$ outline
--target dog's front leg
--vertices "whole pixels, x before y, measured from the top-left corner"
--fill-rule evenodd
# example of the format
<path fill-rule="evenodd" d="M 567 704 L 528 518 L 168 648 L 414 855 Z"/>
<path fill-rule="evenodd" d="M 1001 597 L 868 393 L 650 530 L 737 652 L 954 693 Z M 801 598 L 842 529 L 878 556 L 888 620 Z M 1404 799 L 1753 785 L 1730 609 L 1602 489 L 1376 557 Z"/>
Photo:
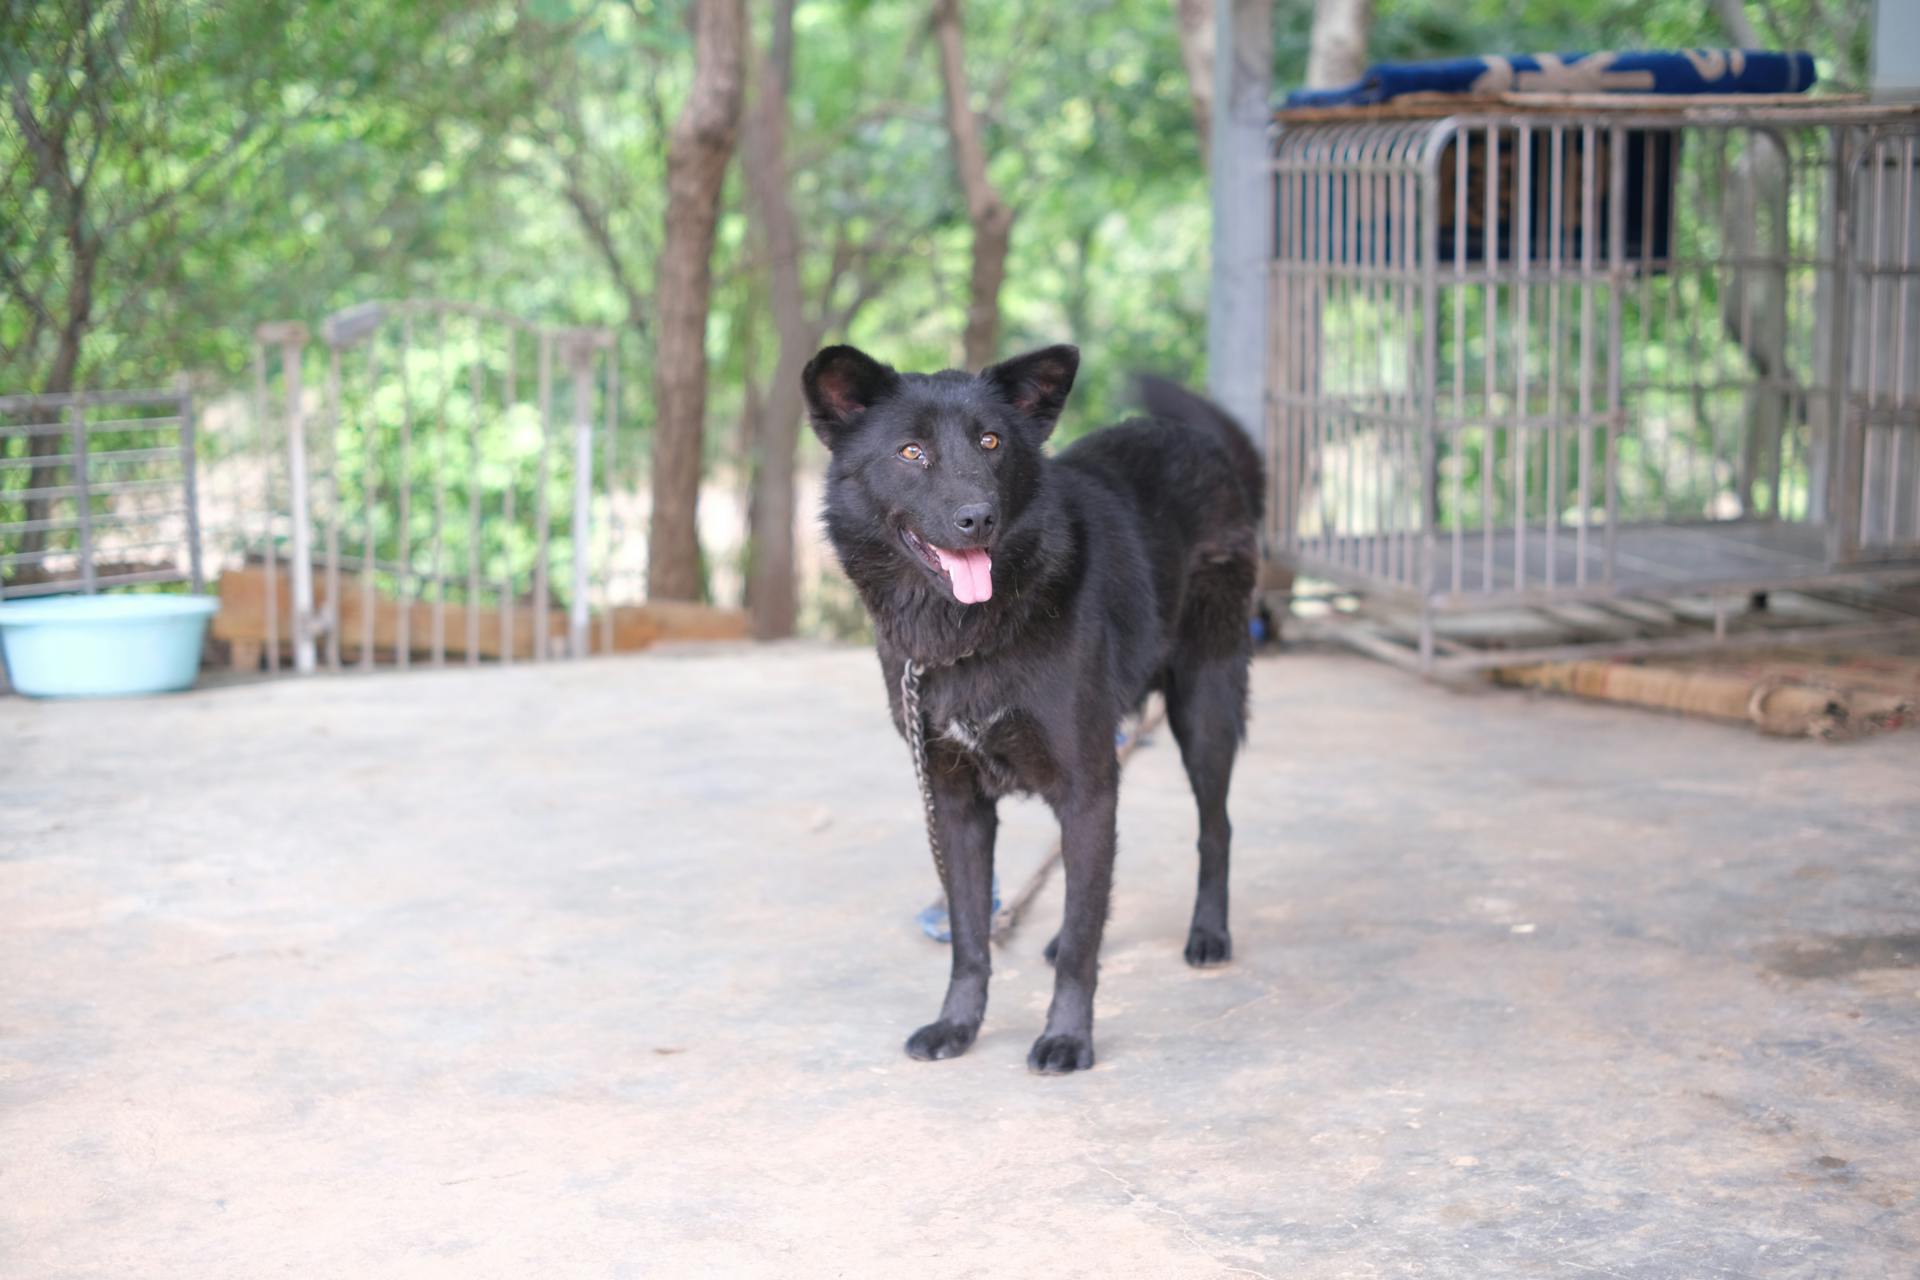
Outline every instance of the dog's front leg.
<path fill-rule="evenodd" d="M 907 1053 L 919 1060 L 936 1060 L 959 1056 L 972 1045 L 984 1015 L 990 971 L 989 939 L 991 926 L 993 853 L 997 822 L 996 803 L 981 792 L 972 766 L 937 751 L 930 762 L 936 828 L 947 866 L 952 963 L 950 981 L 939 1019 L 917 1030 L 906 1043 Z"/>
<path fill-rule="evenodd" d="M 1059 807 L 1066 878 L 1065 915 L 1055 959 L 1055 989 L 1044 1032 L 1029 1051 L 1029 1069 L 1044 1074 L 1060 1074 L 1092 1067 L 1094 1059 L 1091 1030 L 1100 943 L 1108 910 L 1114 860 L 1117 775 L 1089 794 L 1074 797 Z"/>

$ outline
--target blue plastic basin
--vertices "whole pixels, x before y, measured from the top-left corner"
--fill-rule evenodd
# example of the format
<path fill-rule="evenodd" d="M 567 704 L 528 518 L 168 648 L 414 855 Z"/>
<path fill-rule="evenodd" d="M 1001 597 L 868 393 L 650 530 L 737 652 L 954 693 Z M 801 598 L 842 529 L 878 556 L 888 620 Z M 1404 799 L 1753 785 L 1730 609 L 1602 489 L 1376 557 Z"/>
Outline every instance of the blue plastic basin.
<path fill-rule="evenodd" d="M 93 697 L 138 695 L 191 688 L 197 677 L 206 627 L 219 602 L 212 596 L 134 594 L 124 595 L 61 596 L 0 602 L 0 646 L 13 687 L 22 694 L 46 697 Z"/>

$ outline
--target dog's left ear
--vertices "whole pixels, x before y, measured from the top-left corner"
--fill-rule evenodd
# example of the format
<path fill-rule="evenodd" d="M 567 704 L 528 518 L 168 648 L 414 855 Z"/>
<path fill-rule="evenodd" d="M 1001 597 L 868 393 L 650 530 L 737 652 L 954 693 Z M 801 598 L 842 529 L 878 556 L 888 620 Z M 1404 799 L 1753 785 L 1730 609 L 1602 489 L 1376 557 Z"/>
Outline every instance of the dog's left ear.
<path fill-rule="evenodd" d="M 989 367 L 979 376 L 992 386 L 1004 400 L 1040 427 L 1042 438 L 1052 431 L 1075 381 L 1080 354 L 1075 346 L 1062 344 L 1035 351 Z"/>

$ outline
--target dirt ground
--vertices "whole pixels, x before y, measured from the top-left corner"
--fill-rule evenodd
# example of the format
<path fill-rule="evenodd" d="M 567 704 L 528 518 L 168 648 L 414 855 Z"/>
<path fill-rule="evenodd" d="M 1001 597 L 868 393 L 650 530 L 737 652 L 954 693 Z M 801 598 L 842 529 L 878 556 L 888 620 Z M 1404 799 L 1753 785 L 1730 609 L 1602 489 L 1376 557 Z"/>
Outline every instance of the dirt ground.
<path fill-rule="evenodd" d="M 984 1034 L 960 1061 L 915 1064 L 900 1043 L 938 1008 L 947 958 L 911 922 L 933 891 L 906 752 L 890 730 L 871 653 L 798 646 L 240 686 L 155 701 L 52 704 L 0 698 L 0 1276 L 28 1278 L 337 1276 L 1901 1277 L 1920 1251 L 1920 732 L 1837 748 L 1515 692 L 1456 694 L 1342 655 L 1294 654 L 1258 663 L 1252 736 L 1235 783 L 1234 964 L 1201 974 L 1180 962 L 1194 869 L 1192 808 L 1171 739 L 1155 740 L 1129 767 L 1091 1073 L 1043 1080 L 1023 1068 L 1044 1011 L 1057 883 L 1002 952 Z M 1022 805 L 1002 827 L 1003 878 L 1020 879 L 1047 844 L 1045 814 Z"/>

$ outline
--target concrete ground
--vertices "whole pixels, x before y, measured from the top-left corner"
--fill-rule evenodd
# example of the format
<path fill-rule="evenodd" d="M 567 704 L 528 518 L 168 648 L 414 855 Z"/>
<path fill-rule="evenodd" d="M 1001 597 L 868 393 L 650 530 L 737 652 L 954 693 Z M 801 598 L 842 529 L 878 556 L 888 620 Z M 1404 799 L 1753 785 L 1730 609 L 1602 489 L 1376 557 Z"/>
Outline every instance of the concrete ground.
<path fill-rule="evenodd" d="M 289 1276 L 1912 1277 L 1920 1241 L 1920 733 L 1838 748 L 1513 693 L 1452 694 L 1356 659 L 1307 653 L 1259 662 L 1253 735 L 1235 786 L 1234 964 L 1201 974 L 1180 962 L 1193 868 L 1193 816 L 1172 742 L 1158 740 L 1129 766 L 1092 1073 L 1043 1080 L 1023 1068 L 1045 1004 L 1057 884 L 1004 952 L 983 1037 L 963 1060 L 915 1064 L 900 1043 L 938 1008 L 946 958 L 909 923 L 932 889 L 905 748 L 891 735 L 871 654 L 800 647 L 254 685 L 147 702 L 56 704 L 0 699 L 0 1276 Z M 1004 874 L 1017 880 L 1045 845 L 1047 824 L 1024 807 L 1002 831 Z"/>

